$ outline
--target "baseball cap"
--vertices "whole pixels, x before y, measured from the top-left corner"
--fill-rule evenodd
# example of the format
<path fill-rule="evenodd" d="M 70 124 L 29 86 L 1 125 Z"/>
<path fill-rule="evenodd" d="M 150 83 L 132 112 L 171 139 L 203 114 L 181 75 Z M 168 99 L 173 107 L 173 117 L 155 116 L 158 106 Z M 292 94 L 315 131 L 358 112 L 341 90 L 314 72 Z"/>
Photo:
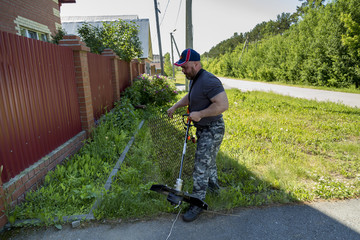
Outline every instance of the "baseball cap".
<path fill-rule="evenodd" d="M 200 57 L 199 53 L 198 53 L 194 50 L 190 48 L 188 48 L 183 51 L 180 57 L 179 61 L 178 61 L 173 65 L 180 66 L 181 66 L 185 64 L 190 61 L 200 61 Z"/>

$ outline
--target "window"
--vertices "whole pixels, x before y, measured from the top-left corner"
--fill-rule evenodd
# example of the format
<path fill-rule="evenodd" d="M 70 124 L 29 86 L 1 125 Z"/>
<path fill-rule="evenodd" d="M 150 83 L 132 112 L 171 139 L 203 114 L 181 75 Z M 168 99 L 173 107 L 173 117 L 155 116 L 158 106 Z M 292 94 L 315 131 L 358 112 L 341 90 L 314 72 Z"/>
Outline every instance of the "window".
<path fill-rule="evenodd" d="M 44 41 L 48 41 L 48 39 L 47 34 L 43 33 L 28 29 L 24 28 L 21 27 L 21 35 L 26 37 L 38 40 Z"/>

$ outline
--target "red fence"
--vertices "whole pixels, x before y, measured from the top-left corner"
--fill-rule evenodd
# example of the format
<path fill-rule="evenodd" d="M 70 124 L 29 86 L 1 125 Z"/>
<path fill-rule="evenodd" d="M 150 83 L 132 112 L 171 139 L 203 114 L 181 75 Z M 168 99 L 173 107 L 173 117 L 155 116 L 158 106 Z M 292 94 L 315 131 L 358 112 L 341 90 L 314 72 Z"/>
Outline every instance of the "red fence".
<path fill-rule="evenodd" d="M 6 33 L 0 31 L 0 165 L 5 166 L 1 178 L 4 183 L 49 153 L 81 131 L 81 127 L 77 97 L 73 53 L 71 49 Z"/>
<path fill-rule="evenodd" d="M 118 100 L 121 92 L 131 84 L 131 78 L 135 78 L 144 71 L 143 64 L 136 61 L 134 65 L 120 60 L 111 50 L 104 56 L 89 53 L 89 48 L 75 36 L 67 36 L 61 41 L 63 45 L 59 46 L 7 33 L 0 31 L 0 163 L 4 168 L 1 178 L 2 182 L 6 183 L 21 172 L 69 140 L 84 129 L 88 134 L 93 126 L 94 118 L 99 118 L 106 108 L 110 110 L 114 104 L 114 99 Z"/>
<path fill-rule="evenodd" d="M 121 74 L 119 78 L 120 86 L 120 92 L 124 91 L 131 83 L 130 80 L 131 79 L 130 72 L 130 63 L 129 63 L 125 61 L 120 60 L 116 62 L 118 63 L 118 69 Z"/>
<path fill-rule="evenodd" d="M 6 33 L 0 31 L 0 166 L 4 167 L 0 180 L 0 230 L 7 220 L 4 214 L 4 199 L 12 206 L 22 202 L 26 192 L 37 188 L 49 170 L 53 169 L 66 158 L 70 156 L 80 149 L 82 144 L 95 125 L 94 118 L 99 118 L 104 111 L 106 106 L 109 111 L 116 101 L 120 99 L 120 93 L 131 84 L 131 79 L 136 77 L 143 72 L 142 63 L 130 64 L 119 59 L 111 49 L 105 49 L 102 56 L 88 53 L 90 49 L 78 37 L 73 35 L 65 36 L 60 42 L 60 46 Z"/>
<path fill-rule="evenodd" d="M 90 81 L 94 118 L 97 119 L 108 110 L 112 109 L 114 104 L 113 94 L 111 70 L 110 59 L 97 54 L 92 53 L 88 53 L 88 64 Z"/>

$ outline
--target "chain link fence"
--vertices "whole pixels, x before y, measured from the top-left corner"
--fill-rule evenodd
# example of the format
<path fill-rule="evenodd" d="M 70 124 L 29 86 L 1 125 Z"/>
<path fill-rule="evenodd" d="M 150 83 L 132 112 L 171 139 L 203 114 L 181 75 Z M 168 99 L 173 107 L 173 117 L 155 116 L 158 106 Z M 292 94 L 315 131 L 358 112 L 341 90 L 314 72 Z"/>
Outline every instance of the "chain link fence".
<path fill-rule="evenodd" d="M 154 117 L 148 121 L 154 148 L 156 154 L 155 158 L 160 170 L 161 178 L 163 184 L 172 185 L 174 184 L 179 175 L 181 160 L 185 138 L 186 131 L 186 127 L 185 123 L 187 118 L 176 112 L 171 119 L 166 115 L 162 115 Z M 194 164 L 194 157 L 196 149 L 196 144 L 192 141 L 188 139 L 181 179 L 192 179 L 192 175 Z M 196 130 L 194 126 L 189 129 L 189 136 L 195 136 Z"/>

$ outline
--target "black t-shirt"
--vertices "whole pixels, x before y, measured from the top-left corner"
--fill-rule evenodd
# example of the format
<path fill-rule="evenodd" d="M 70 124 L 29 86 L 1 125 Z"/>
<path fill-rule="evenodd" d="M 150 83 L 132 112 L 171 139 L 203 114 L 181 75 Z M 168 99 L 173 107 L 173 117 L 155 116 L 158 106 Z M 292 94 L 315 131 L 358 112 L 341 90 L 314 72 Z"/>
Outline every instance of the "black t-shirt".
<path fill-rule="evenodd" d="M 205 109 L 212 103 L 210 99 L 214 97 L 218 94 L 224 91 L 223 86 L 221 82 L 216 76 L 209 72 L 205 70 L 201 69 L 193 80 L 190 81 L 189 102 L 189 112 L 195 111 L 199 111 Z M 207 117 L 203 118 L 198 122 L 194 122 L 195 126 L 206 126 L 210 124 L 210 123 L 219 119 L 223 116 L 221 115 L 211 117 Z"/>

